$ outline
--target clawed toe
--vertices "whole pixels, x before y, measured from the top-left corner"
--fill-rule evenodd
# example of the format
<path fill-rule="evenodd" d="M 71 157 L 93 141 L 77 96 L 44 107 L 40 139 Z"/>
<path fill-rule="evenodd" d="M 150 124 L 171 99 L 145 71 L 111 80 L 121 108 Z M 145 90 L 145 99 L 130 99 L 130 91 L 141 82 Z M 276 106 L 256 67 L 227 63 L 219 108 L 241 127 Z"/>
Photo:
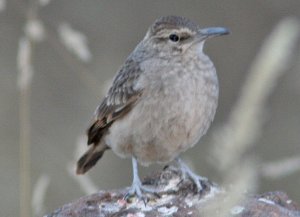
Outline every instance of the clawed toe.
<path fill-rule="evenodd" d="M 146 204 L 149 200 L 151 197 L 151 195 L 156 196 L 154 197 L 160 198 L 160 196 L 158 192 L 154 189 L 149 188 L 141 185 L 142 184 L 136 184 L 132 185 L 128 192 L 125 194 L 124 199 L 124 200 L 128 201 L 130 198 L 135 196 L 140 200 L 141 200 Z"/>
<path fill-rule="evenodd" d="M 182 175 L 184 179 L 187 175 L 195 185 L 197 190 L 197 192 L 201 192 L 207 188 L 208 185 L 209 187 L 209 182 L 207 178 L 200 176 L 194 173 L 180 158 L 177 158 L 176 160 L 178 163 L 180 167 L 182 174 Z"/>
<path fill-rule="evenodd" d="M 205 187 L 208 180 L 205 178 L 195 174 L 196 173 L 188 173 L 188 175 L 189 177 L 196 186 L 197 190 L 197 192 L 201 192 Z"/>
<path fill-rule="evenodd" d="M 200 176 L 198 176 L 194 174 L 193 175 L 195 176 L 190 176 L 190 178 L 195 185 L 198 193 L 200 193 L 206 189 L 207 189 L 207 186 L 209 186 L 209 182 L 208 179 Z"/>
<path fill-rule="evenodd" d="M 144 201 L 145 205 L 149 200 L 149 199 L 151 196 L 152 195 L 158 198 L 160 198 L 159 191 L 156 189 L 150 188 L 142 185 L 142 184 L 139 178 L 137 170 L 137 162 L 135 158 L 132 158 L 133 170 L 133 180 L 132 185 L 129 190 L 125 195 L 123 198 L 127 201 L 130 198 L 134 196 L 135 196 L 140 200 Z"/>
<path fill-rule="evenodd" d="M 126 201 L 130 199 L 132 197 L 137 196 L 137 198 L 144 201 L 144 203 L 148 201 L 146 197 L 144 197 L 144 195 L 142 193 L 140 186 L 131 186 L 131 187 L 128 192 L 124 195 L 124 200 L 126 200 Z"/>

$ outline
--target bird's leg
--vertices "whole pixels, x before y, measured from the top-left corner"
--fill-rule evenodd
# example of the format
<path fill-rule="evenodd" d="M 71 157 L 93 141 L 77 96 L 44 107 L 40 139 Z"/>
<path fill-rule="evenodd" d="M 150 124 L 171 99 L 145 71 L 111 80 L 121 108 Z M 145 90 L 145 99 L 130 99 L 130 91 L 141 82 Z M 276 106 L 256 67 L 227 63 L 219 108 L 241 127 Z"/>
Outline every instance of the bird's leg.
<path fill-rule="evenodd" d="M 133 176 L 133 177 L 132 185 L 129 190 L 124 197 L 125 201 L 126 200 L 132 196 L 136 195 L 139 199 L 142 199 L 145 203 L 145 198 L 143 195 L 143 193 L 148 193 L 153 194 L 156 196 L 158 195 L 158 191 L 155 189 L 150 188 L 143 186 L 138 174 L 138 166 L 136 158 L 132 157 Z"/>
<path fill-rule="evenodd" d="M 184 177 L 188 176 L 196 186 L 199 193 L 203 188 L 201 181 L 202 182 L 206 182 L 208 181 L 207 178 L 203 177 L 200 176 L 195 173 L 178 157 L 177 159 L 176 157 L 176 161 L 178 164 L 182 173 L 183 178 Z"/>

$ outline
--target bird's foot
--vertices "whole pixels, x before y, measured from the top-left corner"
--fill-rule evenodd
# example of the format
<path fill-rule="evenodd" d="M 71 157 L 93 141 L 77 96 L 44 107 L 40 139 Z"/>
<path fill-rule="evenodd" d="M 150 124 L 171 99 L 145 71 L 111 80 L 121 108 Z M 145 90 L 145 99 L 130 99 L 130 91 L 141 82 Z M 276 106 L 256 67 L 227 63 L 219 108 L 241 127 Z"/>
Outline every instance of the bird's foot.
<path fill-rule="evenodd" d="M 187 173 L 186 174 L 185 176 L 187 175 L 195 185 L 197 190 L 197 192 L 201 192 L 208 186 L 208 182 L 209 182 L 207 178 L 205 177 L 203 177 L 191 171 L 183 171 Z"/>
<path fill-rule="evenodd" d="M 176 161 L 177 161 L 180 167 L 181 173 L 182 173 L 182 177 L 183 179 L 187 177 L 191 179 L 191 181 L 195 184 L 197 191 L 197 192 L 201 192 L 205 189 L 207 188 L 209 182 L 207 178 L 202 176 L 198 175 L 191 170 L 182 160 L 178 158 Z"/>
<path fill-rule="evenodd" d="M 142 185 L 142 183 L 138 175 L 138 170 L 137 161 L 133 156 L 132 160 L 133 172 L 133 180 L 132 185 L 127 193 L 125 194 L 124 199 L 125 200 L 127 201 L 130 197 L 137 196 L 137 198 L 143 201 L 145 206 L 149 199 L 150 198 L 146 196 L 147 193 L 151 195 L 153 195 L 159 198 L 160 198 L 159 191 L 159 190 L 152 188 L 147 187 Z"/>
<path fill-rule="evenodd" d="M 159 191 L 156 189 L 151 188 L 149 187 L 143 186 L 141 182 L 138 180 L 137 180 L 133 182 L 132 185 L 127 193 L 125 194 L 124 199 L 125 200 L 127 201 L 130 198 L 135 196 L 140 200 L 142 200 L 145 204 L 148 202 L 151 197 L 151 196 L 148 195 L 153 195 L 158 198 L 160 198 Z"/>

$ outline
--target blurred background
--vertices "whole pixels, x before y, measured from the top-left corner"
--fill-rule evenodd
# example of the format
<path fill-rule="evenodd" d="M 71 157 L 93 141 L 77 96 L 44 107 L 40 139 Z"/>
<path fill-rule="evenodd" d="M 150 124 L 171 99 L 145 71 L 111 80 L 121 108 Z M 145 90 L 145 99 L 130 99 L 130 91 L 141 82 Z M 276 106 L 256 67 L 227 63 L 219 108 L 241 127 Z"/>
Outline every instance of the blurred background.
<path fill-rule="evenodd" d="M 30 172 L 31 196 L 35 205 L 34 215 L 39 216 L 50 212 L 66 203 L 99 189 L 113 189 L 131 185 L 131 160 L 119 158 L 108 150 L 96 167 L 91 170 L 85 178 L 78 179 L 74 177 L 75 159 L 85 151 L 85 130 L 94 111 L 104 95 L 113 76 L 128 55 L 143 37 L 148 27 L 156 18 L 166 15 L 180 15 L 190 18 L 204 27 L 215 26 L 224 26 L 230 28 L 232 35 L 211 40 L 205 45 L 205 51 L 215 63 L 220 81 L 220 99 L 215 121 L 208 133 L 197 146 L 183 154 L 183 158 L 200 174 L 207 177 L 217 183 L 221 183 L 222 178 L 217 169 L 210 162 L 208 153 L 213 142 L 213 132 L 226 122 L 244 84 L 249 68 L 265 39 L 282 18 L 291 16 L 300 19 L 300 0 L 254 0 L 250 1 L 228 0 L 219 1 L 177 0 L 151 1 L 129 0 L 91 0 L 87 1 L 75 0 L 42 0 L 38 1 L 0 0 L 0 7 L 0 144 L 0 169 L 2 173 L 0 180 L 0 216 L 19 216 L 20 178 L 20 171 L 24 166 L 22 159 L 30 158 Z M 300 168 L 300 54 L 296 52 L 284 74 L 280 79 L 265 108 L 265 121 L 262 132 L 248 152 L 255 155 L 258 167 L 263 172 L 259 175 L 257 193 L 280 190 L 287 192 L 290 198 L 300 203 Z M 160 165 L 148 168 L 140 168 L 141 177 L 161 167 Z M 268 173 L 273 164 L 283 169 L 274 175 Z M 299 44 L 295 44 L 295 50 L 299 52 Z M 20 148 L 20 141 L 25 147 L 25 151 Z"/>

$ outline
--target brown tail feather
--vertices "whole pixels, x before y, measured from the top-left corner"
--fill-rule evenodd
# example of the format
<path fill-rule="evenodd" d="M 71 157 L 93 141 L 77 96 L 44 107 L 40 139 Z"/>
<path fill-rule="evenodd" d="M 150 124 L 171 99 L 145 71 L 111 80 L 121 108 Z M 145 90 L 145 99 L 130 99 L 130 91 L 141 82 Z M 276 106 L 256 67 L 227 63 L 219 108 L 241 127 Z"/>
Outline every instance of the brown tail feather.
<path fill-rule="evenodd" d="M 91 147 L 89 149 L 78 161 L 77 164 L 77 168 L 76 173 L 79 174 L 83 174 L 86 172 L 95 165 L 97 161 L 101 158 L 103 154 L 108 148 L 106 145 L 98 144 L 96 145 L 94 145 Z"/>
<path fill-rule="evenodd" d="M 100 141 L 102 137 L 107 131 L 108 127 L 112 124 L 112 122 L 108 123 L 106 123 L 106 119 L 102 119 L 104 120 L 97 120 L 89 127 L 87 131 L 88 139 L 87 144 L 89 145 L 94 144 L 98 144 Z"/>

